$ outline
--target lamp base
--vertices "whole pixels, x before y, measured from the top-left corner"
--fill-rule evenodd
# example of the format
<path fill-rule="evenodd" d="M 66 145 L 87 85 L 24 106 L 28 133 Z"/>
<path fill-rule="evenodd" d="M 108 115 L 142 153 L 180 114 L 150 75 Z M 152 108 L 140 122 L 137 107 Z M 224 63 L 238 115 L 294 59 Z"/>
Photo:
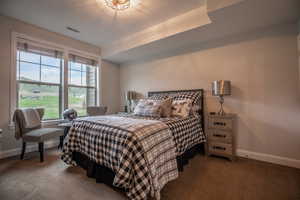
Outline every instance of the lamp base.
<path fill-rule="evenodd" d="M 226 115 L 226 114 L 223 108 L 224 98 L 223 96 L 220 96 L 220 101 L 219 99 L 220 106 L 220 110 L 218 111 L 218 115 Z"/>
<path fill-rule="evenodd" d="M 222 107 L 221 107 L 217 114 L 222 116 L 226 115 L 226 114 Z"/>

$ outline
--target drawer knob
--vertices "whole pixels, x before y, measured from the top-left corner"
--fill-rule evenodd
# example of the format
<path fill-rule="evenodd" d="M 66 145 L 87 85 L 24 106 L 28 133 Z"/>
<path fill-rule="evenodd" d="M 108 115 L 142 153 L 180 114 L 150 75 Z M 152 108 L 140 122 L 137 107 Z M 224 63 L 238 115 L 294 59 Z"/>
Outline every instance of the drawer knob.
<path fill-rule="evenodd" d="M 226 123 L 224 122 L 214 122 L 214 125 L 225 126 L 226 126 Z"/>
<path fill-rule="evenodd" d="M 226 138 L 226 135 L 220 134 L 213 134 L 214 137 L 217 137 Z"/>
<path fill-rule="evenodd" d="M 221 150 L 225 151 L 227 149 L 225 147 L 215 146 L 213 146 L 213 149 Z"/>

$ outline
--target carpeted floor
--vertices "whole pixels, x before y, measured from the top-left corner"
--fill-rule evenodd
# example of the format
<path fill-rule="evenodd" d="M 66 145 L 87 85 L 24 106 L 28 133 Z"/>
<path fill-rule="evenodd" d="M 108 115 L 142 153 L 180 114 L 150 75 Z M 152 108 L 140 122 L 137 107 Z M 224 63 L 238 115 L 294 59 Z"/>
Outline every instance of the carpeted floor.
<path fill-rule="evenodd" d="M 205 157 L 199 155 L 192 160 L 178 179 L 168 184 L 162 191 L 162 200 L 268 200 L 300 200 L 300 170 L 270 164 L 246 159 L 240 159 L 235 162 L 230 162 L 224 159 L 212 157 Z M 62 162 L 59 158 L 60 153 L 56 150 L 47 150 L 44 163 L 39 163 L 39 158 L 38 153 L 30 153 L 26 155 L 26 160 L 20 161 L 17 157 L 1 160 L 0 163 L 0 200 L 59 200 L 63 199 L 70 200 L 124 200 L 127 198 L 123 194 L 112 189 L 102 184 L 97 184 L 94 179 L 87 178 L 84 171 L 76 167 L 69 167 Z"/>

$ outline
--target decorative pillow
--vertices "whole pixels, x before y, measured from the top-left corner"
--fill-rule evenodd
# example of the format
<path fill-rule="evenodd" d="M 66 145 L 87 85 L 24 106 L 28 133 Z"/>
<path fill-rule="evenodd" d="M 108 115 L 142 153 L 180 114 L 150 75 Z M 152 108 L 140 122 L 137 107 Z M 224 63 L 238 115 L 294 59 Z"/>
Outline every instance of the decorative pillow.
<path fill-rule="evenodd" d="M 192 110 L 192 101 L 190 99 L 187 99 L 183 100 L 173 100 L 172 105 L 172 116 L 177 117 L 185 117 L 189 116 Z"/>
<path fill-rule="evenodd" d="M 164 117 L 171 117 L 172 113 L 172 100 L 173 102 L 172 98 L 167 98 L 169 99 L 161 100 L 156 100 L 148 99 L 149 102 L 153 102 L 156 105 L 160 105 L 162 110 L 161 116 Z"/>
<path fill-rule="evenodd" d="M 202 93 L 199 91 L 191 91 L 189 92 L 182 92 L 170 95 L 173 99 L 173 101 L 181 100 L 185 100 L 187 99 L 191 100 L 192 104 L 192 109 L 191 114 L 196 115 L 198 115 L 199 111 L 201 108 L 201 101 Z"/>
<path fill-rule="evenodd" d="M 201 109 L 201 106 L 199 105 L 193 105 L 191 110 L 191 114 L 195 116 L 197 116 L 201 114 L 199 113 Z"/>
<path fill-rule="evenodd" d="M 150 101 L 146 99 L 141 99 L 137 105 L 134 110 L 134 114 L 137 115 L 143 116 L 156 117 L 161 117 L 162 110 L 161 105 L 154 102 L 155 101 Z"/>

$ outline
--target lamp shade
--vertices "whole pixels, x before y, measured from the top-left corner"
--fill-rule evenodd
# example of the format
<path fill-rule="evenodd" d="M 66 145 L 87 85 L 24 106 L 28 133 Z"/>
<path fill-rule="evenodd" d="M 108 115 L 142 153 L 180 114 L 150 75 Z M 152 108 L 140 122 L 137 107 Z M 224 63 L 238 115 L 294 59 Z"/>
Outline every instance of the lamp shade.
<path fill-rule="evenodd" d="M 213 81 L 212 84 L 212 95 L 215 96 L 224 96 L 231 95 L 231 82 L 227 80 L 216 80 L 218 81 Z"/>

